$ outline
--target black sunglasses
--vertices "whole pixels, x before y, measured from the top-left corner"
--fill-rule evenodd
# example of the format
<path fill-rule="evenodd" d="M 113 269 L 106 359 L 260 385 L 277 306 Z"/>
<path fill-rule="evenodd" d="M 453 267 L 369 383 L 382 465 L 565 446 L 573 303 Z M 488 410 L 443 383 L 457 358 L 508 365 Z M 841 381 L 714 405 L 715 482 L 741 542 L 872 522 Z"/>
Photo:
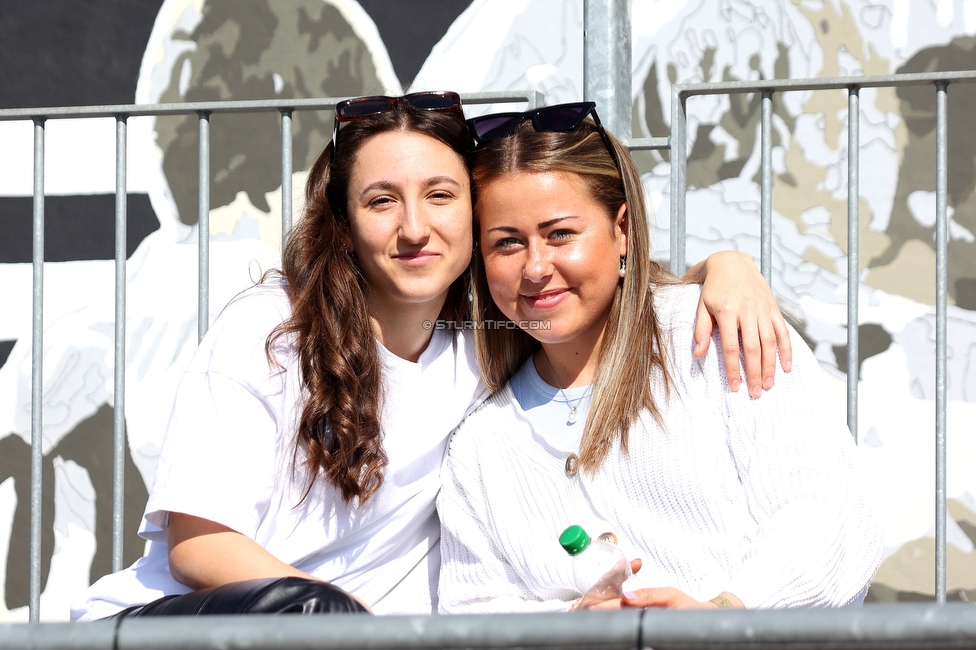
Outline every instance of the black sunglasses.
<path fill-rule="evenodd" d="M 595 109 L 595 102 L 577 102 L 544 107 L 524 112 L 513 112 L 494 114 L 471 118 L 467 122 L 474 138 L 479 144 L 494 141 L 511 136 L 525 120 L 530 119 L 537 132 L 558 132 L 574 130 L 584 121 L 587 116 L 591 116 L 598 132 L 602 139 L 616 167 L 620 170 L 620 165 L 612 145 Z"/>
<path fill-rule="evenodd" d="M 335 151 L 340 122 L 349 122 L 390 111 L 398 104 L 404 104 L 419 110 L 442 112 L 455 112 L 463 114 L 460 96 L 456 93 L 444 91 L 426 91 L 413 93 L 398 97 L 380 96 L 372 96 L 362 97 L 341 101 L 335 107 L 335 118 L 332 139 L 333 151 Z"/>

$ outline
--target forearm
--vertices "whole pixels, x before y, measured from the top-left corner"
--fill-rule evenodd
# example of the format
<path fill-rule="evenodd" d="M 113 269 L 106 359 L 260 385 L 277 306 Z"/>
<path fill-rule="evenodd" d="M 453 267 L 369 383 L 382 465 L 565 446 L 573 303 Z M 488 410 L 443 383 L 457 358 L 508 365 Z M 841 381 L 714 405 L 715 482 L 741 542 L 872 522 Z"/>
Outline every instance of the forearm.
<path fill-rule="evenodd" d="M 291 576 L 316 579 L 311 576 L 279 560 L 249 537 L 210 521 L 179 513 L 170 513 L 170 523 L 168 533 L 170 570 L 175 580 L 193 589 L 207 588 L 244 580 Z"/>

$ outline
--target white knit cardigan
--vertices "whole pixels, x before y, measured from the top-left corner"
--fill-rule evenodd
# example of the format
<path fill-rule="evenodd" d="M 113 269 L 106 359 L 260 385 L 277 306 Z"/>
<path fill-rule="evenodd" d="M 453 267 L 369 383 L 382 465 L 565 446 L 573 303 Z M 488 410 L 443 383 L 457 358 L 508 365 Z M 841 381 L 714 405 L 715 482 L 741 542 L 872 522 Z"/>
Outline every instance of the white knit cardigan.
<path fill-rule="evenodd" d="M 466 419 L 453 436 L 438 506 L 442 530 L 439 608 L 444 613 L 565 611 L 576 597 L 570 559 L 556 541 L 561 531 L 571 524 L 581 524 L 592 536 L 613 532 L 628 557 L 643 559 L 643 569 L 626 585 L 630 588 L 673 586 L 702 601 L 728 590 L 750 608 L 860 603 L 879 564 L 882 550 L 880 522 L 859 470 L 857 450 L 845 423 L 825 406 L 822 371 L 805 343 L 792 330 L 793 370 L 788 374 L 777 369 L 775 387 L 752 400 L 744 386 L 736 394 L 728 390 L 717 333 L 704 360 L 693 359 L 693 328 L 699 291 L 694 285 L 656 288 L 653 303 L 664 332 L 665 355 L 672 365 L 672 392 L 666 400 L 662 376 L 652 376 L 653 393 L 666 427 L 662 429 L 647 413 L 630 430 L 628 452 L 616 445 L 595 475 L 566 473 L 566 459 L 579 450 L 554 447 L 537 432 L 507 386 Z"/>

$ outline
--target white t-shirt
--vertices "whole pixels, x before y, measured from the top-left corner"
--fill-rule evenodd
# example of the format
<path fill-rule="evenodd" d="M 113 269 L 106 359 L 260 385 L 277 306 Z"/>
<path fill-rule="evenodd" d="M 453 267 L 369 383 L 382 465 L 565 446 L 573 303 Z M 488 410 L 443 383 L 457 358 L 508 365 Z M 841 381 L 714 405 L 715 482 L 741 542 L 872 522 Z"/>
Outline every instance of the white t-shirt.
<path fill-rule="evenodd" d="M 290 303 L 281 284 L 265 284 L 244 291 L 225 308 L 200 345 L 182 379 L 161 452 L 140 535 L 152 542 L 149 553 L 125 570 L 99 579 L 72 607 L 72 620 L 92 620 L 109 616 L 129 606 L 147 603 L 166 595 L 191 591 L 171 577 L 167 560 L 166 529 L 170 510 L 209 519 L 250 537 L 283 562 L 354 593 L 378 613 L 430 613 L 436 597 L 439 527 L 434 507 L 448 435 L 484 395 L 469 333 L 436 332 L 416 363 L 399 358 L 377 343 L 384 369 L 381 423 L 388 460 L 382 487 L 364 507 L 345 504 L 336 488 L 321 478 L 302 501 L 308 480 L 294 461 L 296 423 L 301 411 L 302 393 L 296 355 L 280 342 L 274 350 L 283 371 L 269 365 L 264 345 L 271 330 L 290 315 Z"/>

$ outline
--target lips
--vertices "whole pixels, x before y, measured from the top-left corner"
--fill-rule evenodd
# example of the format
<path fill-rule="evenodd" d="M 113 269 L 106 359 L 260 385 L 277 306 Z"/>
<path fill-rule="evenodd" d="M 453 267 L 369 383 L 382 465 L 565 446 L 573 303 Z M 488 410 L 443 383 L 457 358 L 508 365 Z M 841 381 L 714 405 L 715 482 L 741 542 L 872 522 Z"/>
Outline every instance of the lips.
<path fill-rule="evenodd" d="M 408 266 L 422 266 L 431 262 L 437 259 L 439 255 L 431 251 L 425 250 L 408 253 L 402 253 L 392 256 L 399 262 Z"/>
<path fill-rule="evenodd" d="M 522 294 L 522 298 L 530 309 L 540 311 L 554 308 L 570 295 L 569 289 L 564 288 L 562 289 L 555 289 L 537 293 L 529 294 Z"/>

